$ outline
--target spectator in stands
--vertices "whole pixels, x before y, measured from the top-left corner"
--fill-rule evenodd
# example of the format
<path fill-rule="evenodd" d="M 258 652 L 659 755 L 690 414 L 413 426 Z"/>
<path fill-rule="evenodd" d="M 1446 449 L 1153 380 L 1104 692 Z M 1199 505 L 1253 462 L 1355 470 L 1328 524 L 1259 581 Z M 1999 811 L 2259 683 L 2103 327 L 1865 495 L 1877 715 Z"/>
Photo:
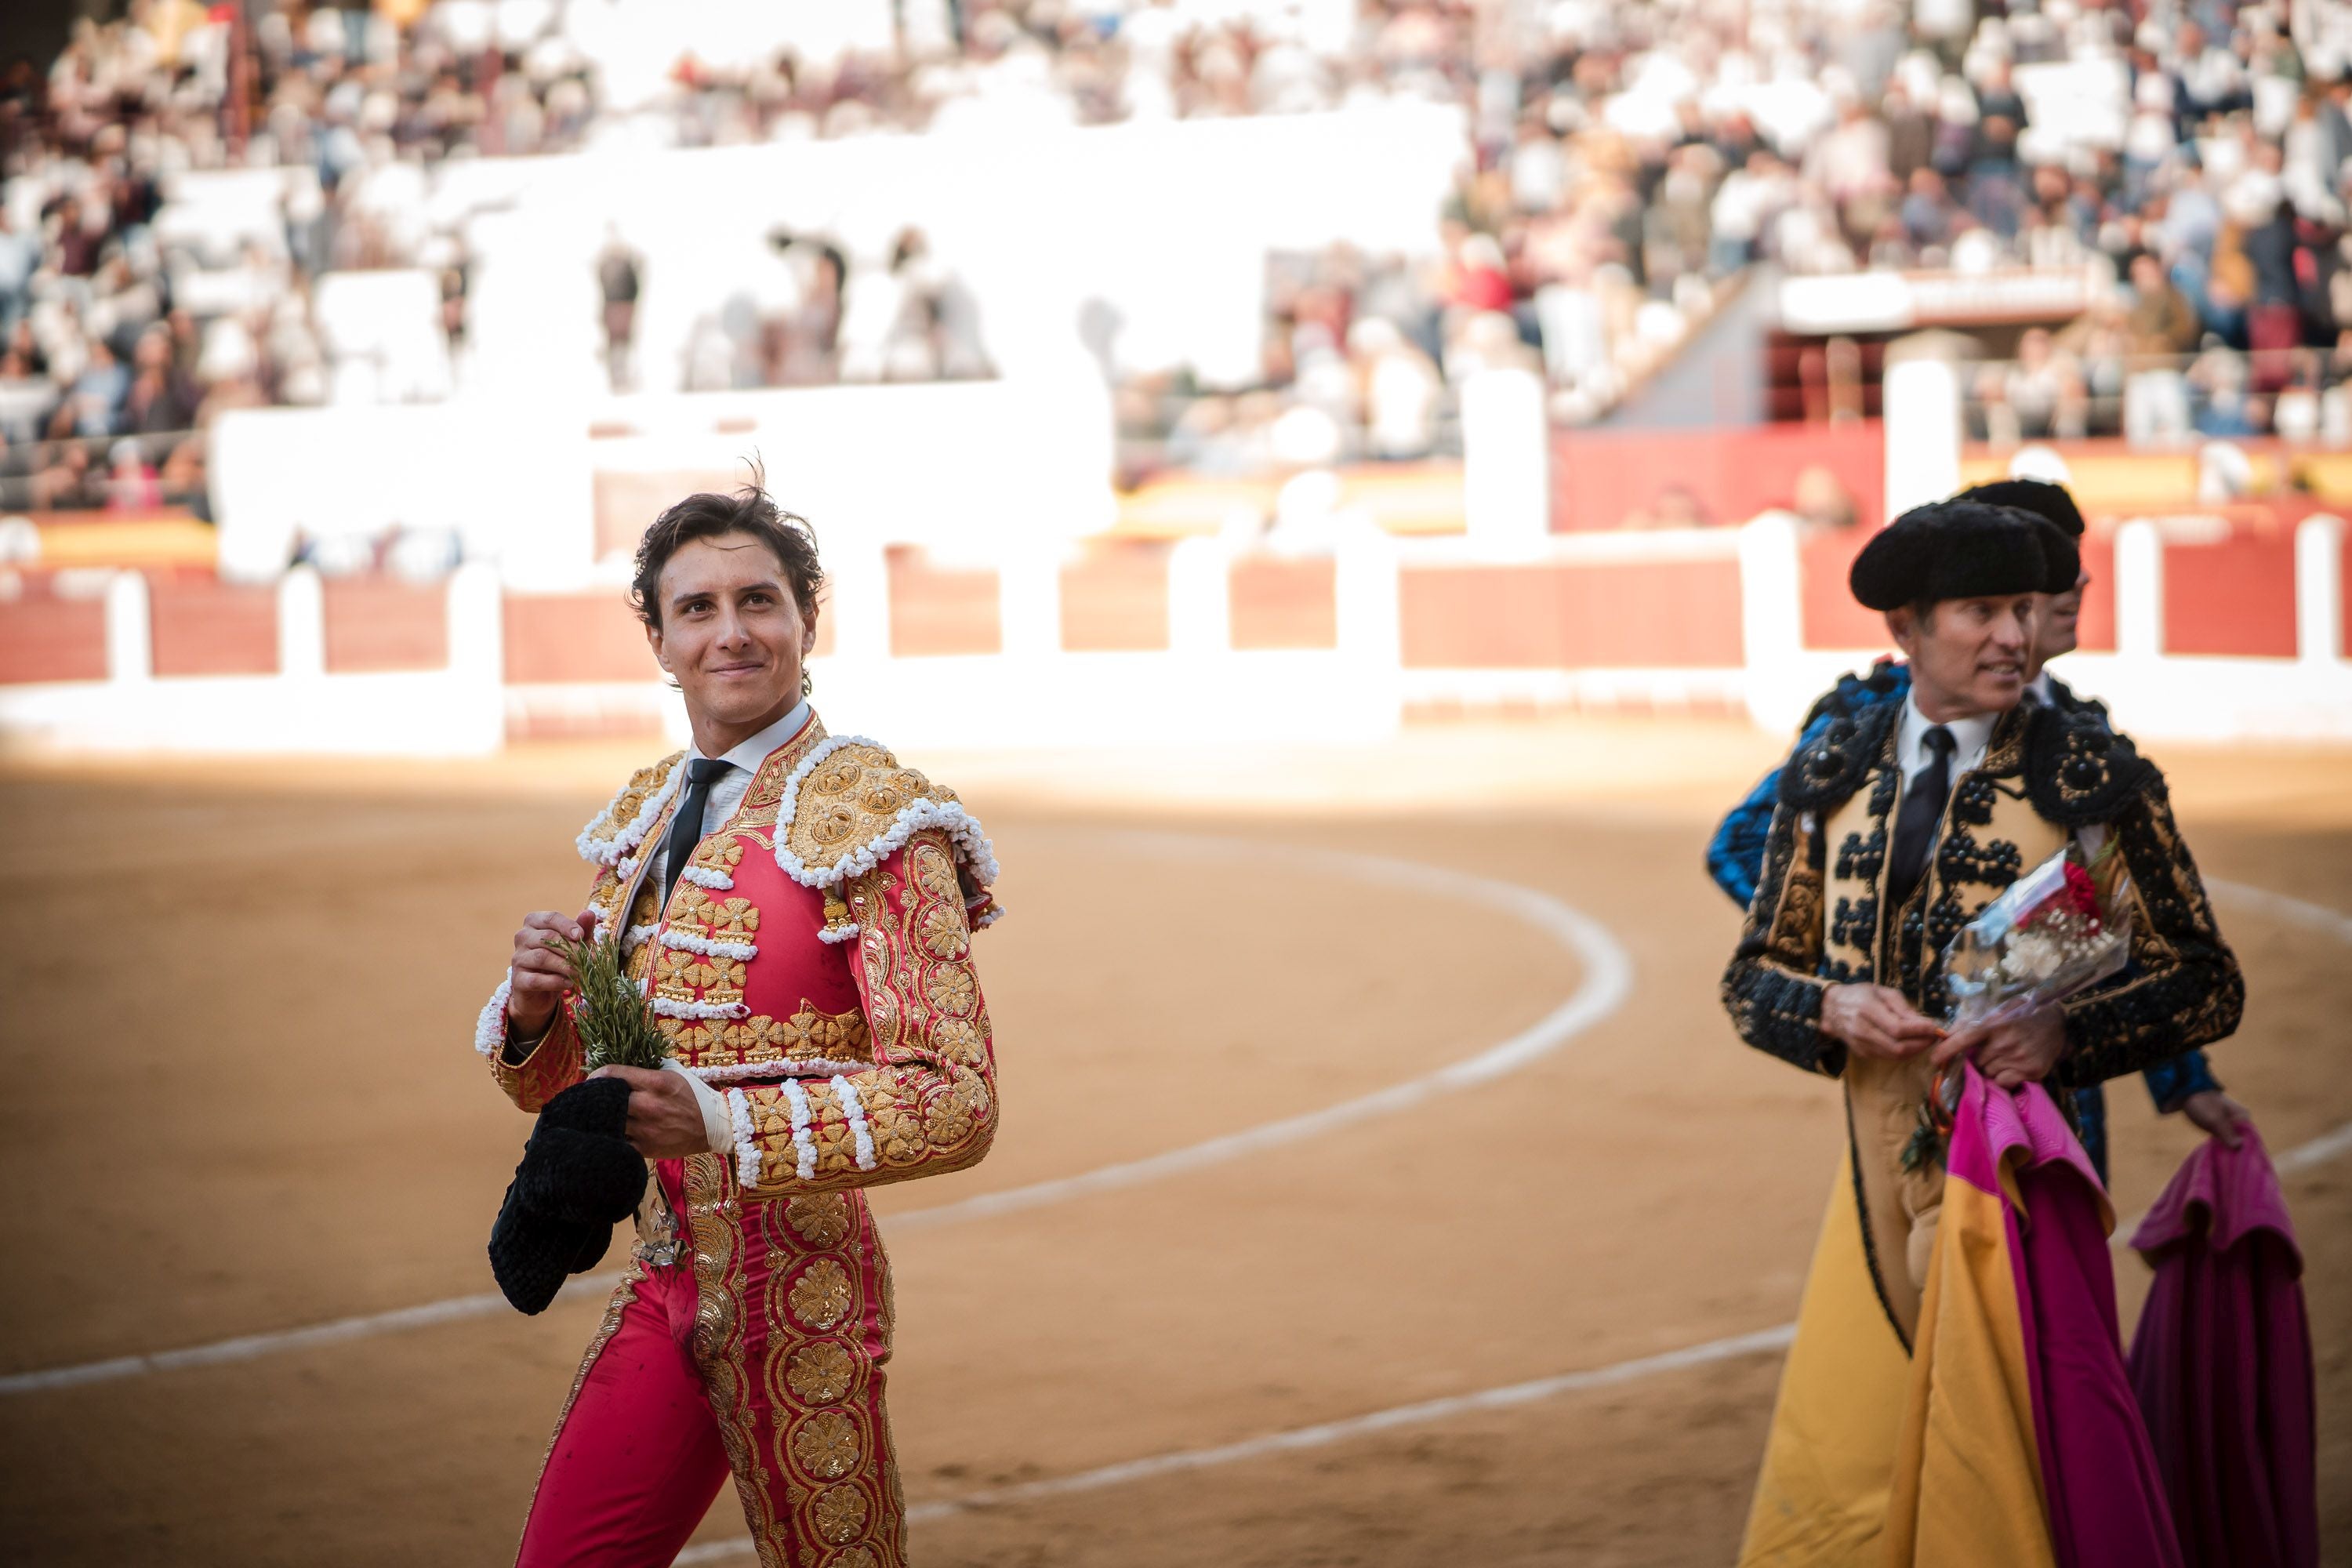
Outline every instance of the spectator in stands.
<path fill-rule="evenodd" d="M 2199 314 L 2157 257 L 2145 251 L 2133 258 L 2130 269 L 2132 302 L 2124 321 L 2132 370 L 2124 382 L 2124 433 L 2136 443 L 2151 444 L 2181 439 L 2191 428 L 2188 384 L 2174 359 L 2194 346 L 2200 336 Z"/>
<path fill-rule="evenodd" d="M 0 333 L 9 332 L 29 307 L 31 282 L 41 258 L 40 237 L 18 228 L 6 203 L 0 201 Z"/>
<path fill-rule="evenodd" d="M 610 389 L 616 394 L 635 386 L 634 349 L 637 304 L 641 287 L 641 259 L 622 239 L 616 226 L 607 226 L 604 247 L 597 258 L 597 278 L 601 300 L 605 367 Z"/>

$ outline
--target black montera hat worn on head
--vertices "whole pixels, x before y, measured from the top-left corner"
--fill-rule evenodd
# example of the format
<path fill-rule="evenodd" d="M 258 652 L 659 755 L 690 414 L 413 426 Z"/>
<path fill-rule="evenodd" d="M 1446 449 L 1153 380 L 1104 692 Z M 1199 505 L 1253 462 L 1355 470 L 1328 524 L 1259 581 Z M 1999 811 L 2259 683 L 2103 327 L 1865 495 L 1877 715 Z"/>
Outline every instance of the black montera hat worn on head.
<path fill-rule="evenodd" d="M 2071 544 L 2032 515 L 1976 500 L 1954 500 L 1920 506 L 1900 516 L 1872 539 L 1855 558 L 1848 578 L 1856 601 L 1872 609 L 1885 611 L 1910 605 L 1948 599 L 2053 591 L 2047 586 L 2064 565 L 2067 587 L 2073 584 L 2076 568 L 2061 556 L 2074 554 Z"/>
<path fill-rule="evenodd" d="M 2081 555 L 2076 540 L 2045 519 L 2036 516 L 2032 520 L 2044 553 L 2046 573 L 2041 591 L 2053 595 L 2071 592 L 2081 580 Z"/>
<path fill-rule="evenodd" d="M 2085 531 L 2085 521 L 2070 493 L 2062 484 L 2032 479 L 2014 479 L 1977 485 L 1958 492 L 1952 500 L 1981 502 L 2029 511 L 2053 523 L 2071 538 L 2079 540 Z"/>

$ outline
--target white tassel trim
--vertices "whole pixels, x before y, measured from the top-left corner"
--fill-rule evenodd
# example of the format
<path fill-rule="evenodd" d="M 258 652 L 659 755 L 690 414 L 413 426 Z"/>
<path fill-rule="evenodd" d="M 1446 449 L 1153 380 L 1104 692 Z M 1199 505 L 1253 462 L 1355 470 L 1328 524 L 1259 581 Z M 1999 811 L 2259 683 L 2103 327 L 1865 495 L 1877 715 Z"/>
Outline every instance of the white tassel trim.
<path fill-rule="evenodd" d="M 747 1094 L 740 1089 L 731 1089 L 725 1094 L 733 1131 L 739 1184 L 745 1188 L 757 1188 L 761 1174 L 761 1152 L 755 1139 L 753 1121 Z"/>
<path fill-rule="evenodd" d="M 876 1168 L 876 1155 L 860 1098 L 854 1083 L 845 1076 L 834 1076 L 830 1082 L 843 1108 L 855 1140 L 856 1163 L 859 1170 L 870 1172 Z"/>
<path fill-rule="evenodd" d="M 796 1156 L 796 1174 L 801 1181 L 814 1180 L 816 1167 L 816 1151 L 810 1131 L 812 1110 L 805 1091 L 797 1079 L 788 1079 L 781 1086 L 790 1107 L 792 1135 Z"/>
<path fill-rule="evenodd" d="M 478 1016 L 474 1047 L 482 1057 L 492 1057 L 500 1050 L 506 1040 L 505 1016 L 512 984 L 511 969 L 497 987 Z"/>
<path fill-rule="evenodd" d="M 658 923 L 650 922 L 628 927 L 624 933 L 621 942 L 621 950 L 625 955 L 631 952 L 657 931 L 660 928 Z"/>
<path fill-rule="evenodd" d="M 747 962 L 756 957 L 758 951 L 756 944 L 708 938 L 673 927 L 663 931 L 661 940 L 666 947 L 695 952 L 707 956 L 721 957 Z"/>
<path fill-rule="evenodd" d="M 739 1021 L 750 1016 L 750 1008 L 744 1003 L 714 1003 L 676 1000 L 667 996 L 656 995 L 651 1000 L 652 1010 L 658 1016 L 684 1019 L 722 1019 Z"/>
<path fill-rule="evenodd" d="M 971 921 L 970 929 L 975 931 L 986 929 L 1003 918 L 1006 911 L 1002 904 L 992 904 Z"/>
<path fill-rule="evenodd" d="M 607 839 L 600 840 L 591 837 L 597 825 L 606 820 L 631 786 L 625 784 L 574 839 L 580 857 L 593 864 L 615 867 L 625 878 L 634 875 L 635 866 L 629 858 L 639 846 L 686 772 L 682 760 L 672 766 L 663 783 L 648 795 L 634 818 Z"/>
<path fill-rule="evenodd" d="M 719 1085 L 751 1079 L 823 1076 L 869 1071 L 874 1063 L 827 1058 L 774 1058 L 762 1060 L 695 1067 L 679 1064 L 679 1069 L 707 1084 Z"/>
<path fill-rule="evenodd" d="M 731 877 L 723 871 L 690 865 L 681 869 L 680 877 L 707 889 L 722 891 L 731 889 L 734 886 Z"/>
<path fill-rule="evenodd" d="M 978 885 L 992 885 L 1000 872 L 991 843 L 976 819 L 959 804 L 940 803 L 922 796 L 899 810 L 889 826 L 863 846 L 847 853 L 829 866 L 813 868 L 788 846 L 790 827 L 795 817 L 799 790 L 804 779 L 834 752 L 852 743 L 883 749 L 875 741 L 860 736 L 829 736 L 813 748 L 788 777 L 779 808 L 775 857 L 781 869 L 803 886 L 821 889 L 867 873 L 906 843 L 914 833 L 931 827 L 945 830 Z"/>
<path fill-rule="evenodd" d="M 820 928 L 817 933 L 819 942 L 829 944 L 836 944 L 852 941 L 861 934 L 862 927 L 855 921 L 841 925 L 830 925 Z"/>

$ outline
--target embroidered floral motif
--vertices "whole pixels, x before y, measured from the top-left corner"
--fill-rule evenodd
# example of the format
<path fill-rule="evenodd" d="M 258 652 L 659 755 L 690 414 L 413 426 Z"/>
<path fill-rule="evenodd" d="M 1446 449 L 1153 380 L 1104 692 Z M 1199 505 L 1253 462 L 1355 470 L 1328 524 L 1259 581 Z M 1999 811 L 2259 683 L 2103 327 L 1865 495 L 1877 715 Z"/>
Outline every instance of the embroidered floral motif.
<path fill-rule="evenodd" d="M 811 1264 L 791 1287 L 787 1301 L 794 1317 L 808 1327 L 819 1331 L 830 1330 L 848 1312 L 853 1301 L 852 1283 L 841 1265 L 830 1258 L 821 1258 Z"/>
<path fill-rule="evenodd" d="M 787 823 L 773 849 L 780 868 L 804 886 L 822 889 L 869 872 L 924 828 L 942 829 L 978 887 L 992 885 L 999 871 L 986 836 L 952 791 L 933 784 L 919 772 L 898 766 L 887 750 L 860 736 L 828 737 L 805 756 L 786 781 L 779 820 Z"/>
<path fill-rule="evenodd" d="M 924 994 L 932 1005 L 943 1013 L 957 1015 L 970 1014 L 976 994 L 976 987 L 970 972 L 959 967 L 943 967 L 933 971 L 925 982 Z"/>
<path fill-rule="evenodd" d="M 863 1531 L 869 1510 L 869 1503 L 864 1492 L 853 1485 L 840 1484 L 828 1487 L 819 1493 L 813 1510 L 813 1516 L 819 1532 L 826 1541 L 838 1544 L 849 1542 Z"/>
<path fill-rule="evenodd" d="M 811 1247 L 828 1249 L 838 1246 L 849 1236 L 852 1226 L 848 1197 L 841 1193 L 798 1196 L 788 1200 L 785 1210 L 786 1219 L 795 1232 Z"/>
<path fill-rule="evenodd" d="M 983 1035 L 978 1025 L 967 1019 L 948 1016 L 940 1021 L 933 1028 L 933 1040 L 941 1054 L 950 1060 L 966 1066 L 977 1066 L 982 1059 Z"/>
<path fill-rule="evenodd" d="M 835 1411 L 823 1411 L 806 1418 L 795 1427 L 791 1441 L 793 1457 L 805 1470 L 821 1479 L 835 1479 L 849 1472 L 864 1457 L 864 1445 L 857 1426 L 847 1415 Z"/>
<path fill-rule="evenodd" d="M 835 1403 L 845 1397 L 856 1377 L 856 1366 L 848 1350 L 834 1341 L 814 1341 L 801 1348 L 791 1356 L 785 1380 L 794 1394 L 805 1404 L 819 1405 Z"/>

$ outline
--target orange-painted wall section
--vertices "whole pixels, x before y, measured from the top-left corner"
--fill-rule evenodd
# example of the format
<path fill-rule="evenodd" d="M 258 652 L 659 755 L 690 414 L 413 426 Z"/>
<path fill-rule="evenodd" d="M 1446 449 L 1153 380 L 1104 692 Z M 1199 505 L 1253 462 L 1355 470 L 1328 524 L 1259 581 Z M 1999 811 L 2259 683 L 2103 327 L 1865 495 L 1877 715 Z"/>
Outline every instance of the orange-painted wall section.
<path fill-rule="evenodd" d="M 328 580 L 324 584 L 325 668 L 331 673 L 441 668 L 447 664 L 446 591 L 442 584 L 415 584 L 385 579 Z"/>
<path fill-rule="evenodd" d="M 1801 544 L 1801 591 L 1803 646 L 1813 648 L 1890 650 L 1893 646 L 1882 615 L 1854 602 L 1847 579 L 1852 561 L 1871 535 L 1862 530 L 1852 530 L 1814 535 Z M 2091 574 L 2077 627 L 2078 647 L 2090 651 L 2114 651 L 2116 634 L 2113 535 L 2096 531 L 2081 541 L 2083 563 Z"/>
<path fill-rule="evenodd" d="M 1416 567 L 1400 573 L 1402 660 L 1409 668 L 1717 668 L 1740 665 L 1744 656 L 1738 563 L 1727 560 L 1558 564 L 1508 567 Z"/>
<path fill-rule="evenodd" d="M 998 575 L 992 568 L 945 568 L 931 563 L 919 548 L 894 545 L 887 552 L 891 651 L 895 658 L 996 653 L 1002 650 L 1002 634 Z"/>
<path fill-rule="evenodd" d="M 1801 542 L 1801 619 L 1802 645 L 1816 648 L 1888 649 L 1893 646 L 1882 615 L 1861 606 L 1853 598 L 1847 581 L 1852 561 L 1871 536 L 1872 531 L 1858 528 L 1812 535 Z"/>
<path fill-rule="evenodd" d="M 1233 562 L 1228 581 L 1232 646 L 1240 650 L 1296 649 L 1328 649 L 1337 647 L 1335 566 L 1329 558 L 1295 560 L 1264 556 Z"/>
<path fill-rule="evenodd" d="M 2164 552 L 2164 648 L 2167 653 L 2293 658 L 2297 650 L 2294 539 L 2291 532 L 2240 532 L 2217 544 L 2167 543 Z"/>
<path fill-rule="evenodd" d="M 157 676 L 273 675 L 278 669 L 277 593 L 273 589 L 226 584 L 213 581 L 174 581 L 151 576 L 150 590 L 152 663 Z"/>
<path fill-rule="evenodd" d="M 2114 577 L 2114 548 L 2112 533 L 2101 530 L 2086 535 L 2078 542 L 2083 565 L 2092 579 L 2084 593 L 2077 629 L 2078 647 L 2084 651 L 2112 652 L 2116 646 L 2116 608 Z"/>
<path fill-rule="evenodd" d="M 0 602 L 0 684 L 103 679 L 107 677 L 104 605 L 100 599 L 60 599 L 35 592 L 21 598 Z"/>
<path fill-rule="evenodd" d="M 1169 571 L 1170 547 L 1162 542 L 1115 541 L 1089 546 L 1080 557 L 1065 564 L 1060 573 L 1061 607 L 1060 647 L 1068 651 L 1157 651 L 1170 647 Z"/>
<path fill-rule="evenodd" d="M 1884 433 L 1878 421 L 1842 425 L 1781 425 L 1734 430 L 1555 431 L 1551 450 L 1552 530 L 1557 532 L 1620 528 L 1635 518 L 1723 525 L 1744 524 L 1764 510 L 1792 506 L 1807 469 L 1819 469 L 1850 498 L 1859 525 L 1869 530 L 1880 523 L 1885 485 Z M 1696 516 L 1663 515 L 1677 491 Z"/>
<path fill-rule="evenodd" d="M 590 595 L 511 595 L 504 598 L 502 616 L 506 680 L 516 683 L 614 682 L 663 679 L 636 618 L 615 590 Z"/>

